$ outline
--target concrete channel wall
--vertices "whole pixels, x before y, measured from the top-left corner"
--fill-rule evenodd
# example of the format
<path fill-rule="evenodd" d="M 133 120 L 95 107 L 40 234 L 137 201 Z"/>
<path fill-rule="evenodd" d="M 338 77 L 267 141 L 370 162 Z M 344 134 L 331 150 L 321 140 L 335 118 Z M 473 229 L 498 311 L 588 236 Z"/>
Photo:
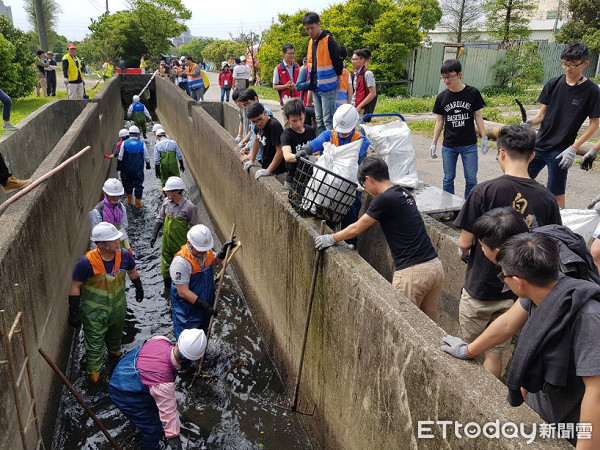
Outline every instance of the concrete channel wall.
<path fill-rule="evenodd" d="M 123 117 L 119 81 L 115 78 L 108 83 L 93 101 L 85 102 L 63 100 L 50 103 L 26 120 L 21 130 L 2 142 L 0 147 L 4 149 L 9 146 L 10 169 L 20 176 L 38 178 L 88 145 L 92 147 L 90 151 L 9 207 L 0 218 L 0 309 L 5 309 L 7 322 L 11 323 L 18 311 L 23 311 L 38 411 L 44 423 L 46 448 L 50 443 L 60 392 L 61 383 L 37 351 L 40 346 L 64 369 L 70 346 L 72 331 L 67 325 L 68 307 L 68 291 L 74 264 L 85 252 L 89 236 L 88 212 L 99 199 L 102 186 L 111 164 L 102 155 L 112 151 Z M 7 366 L 0 366 L 0 449 L 21 449 L 21 443 L 14 400 Z M 25 379 L 20 390 L 23 411 L 27 412 L 30 402 L 23 387 L 27 384 Z M 20 367 L 23 359 L 18 335 L 13 346 Z M 35 433 L 32 425 L 27 434 L 30 448 L 35 448 Z M 0 360 L 6 358 L 3 344 L 0 348 Z M 15 293 L 14 284 L 20 284 L 20 291 Z"/>
<path fill-rule="evenodd" d="M 357 253 L 341 246 L 325 251 L 316 290 L 300 397 L 303 402 L 316 405 L 315 415 L 306 419 L 318 448 L 526 448 L 525 439 L 460 439 L 450 432 L 444 441 L 438 428 L 433 439 L 417 439 L 418 421 L 455 420 L 465 424 L 472 421 L 481 425 L 494 421 L 530 424 L 542 422 L 528 407 L 511 408 L 506 401 L 506 388 L 480 366 L 454 359 L 440 351 L 442 330 L 395 290 L 382 276 Z M 285 191 L 274 178 L 254 179 L 255 168 L 248 174 L 243 171 L 233 137 L 238 109 L 226 103 L 221 114 L 215 112 L 220 124 L 208 112 L 222 107 L 214 104 L 196 105 L 170 82 L 160 79 L 156 81 L 158 115 L 171 136 L 177 140 L 220 235 L 228 235 L 233 223 L 237 224 L 236 233 L 244 248 L 236 258 L 235 267 L 270 354 L 281 371 L 288 392 L 292 390 L 299 356 L 314 257 L 314 238 L 320 228 L 317 221 L 300 217 L 289 205 Z M 564 441 L 543 440 L 536 443 L 536 448 L 569 448 Z"/>

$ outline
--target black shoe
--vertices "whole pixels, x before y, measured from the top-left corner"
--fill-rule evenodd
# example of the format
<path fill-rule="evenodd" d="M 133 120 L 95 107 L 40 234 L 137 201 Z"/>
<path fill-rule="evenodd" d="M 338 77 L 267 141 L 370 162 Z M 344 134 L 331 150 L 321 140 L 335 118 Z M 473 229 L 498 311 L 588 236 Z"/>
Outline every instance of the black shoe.
<path fill-rule="evenodd" d="M 169 298 L 170 296 L 170 292 L 171 288 L 172 280 L 171 278 L 165 278 L 164 280 L 163 278 L 164 286 L 164 294 L 165 298 Z"/>

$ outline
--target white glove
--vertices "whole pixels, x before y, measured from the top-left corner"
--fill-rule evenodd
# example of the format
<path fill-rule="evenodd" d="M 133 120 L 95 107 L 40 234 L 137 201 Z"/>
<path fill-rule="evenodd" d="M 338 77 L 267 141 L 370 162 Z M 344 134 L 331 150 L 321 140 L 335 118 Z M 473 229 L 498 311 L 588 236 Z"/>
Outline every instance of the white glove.
<path fill-rule="evenodd" d="M 586 171 L 592 168 L 593 163 L 595 160 L 597 156 L 598 152 L 599 151 L 593 148 L 592 148 L 585 154 L 581 161 L 580 166 L 581 169 Z"/>
<path fill-rule="evenodd" d="M 240 141 L 238 141 L 238 146 L 239 148 L 243 148 L 246 144 L 247 143 L 242 142 L 240 138 Z"/>
<path fill-rule="evenodd" d="M 235 139 L 235 142 L 238 143 L 242 140 L 242 136 L 238 135 Z"/>
<path fill-rule="evenodd" d="M 468 353 L 467 346 L 468 344 L 462 339 L 458 337 L 452 336 L 446 336 L 441 339 L 448 345 L 441 346 L 441 350 L 459 359 L 469 360 L 474 358 Z"/>
<path fill-rule="evenodd" d="M 319 250 L 323 250 L 327 248 L 336 244 L 337 244 L 333 236 L 333 234 L 328 234 L 326 235 L 321 235 L 317 236 L 315 240 L 316 244 L 315 248 Z"/>
<path fill-rule="evenodd" d="M 437 142 L 433 142 L 431 145 L 430 150 L 430 157 L 433 159 L 437 159 L 438 156 L 436 155 L 437 149 Z"/>
<path fill-rule="evenodd" d="M 568 170 L 574 163 L 577 150 L 571 146 L 559 154 L 555 159 L 560 159 L 558 164 L 559 168 L 564 170 Z"/>
<path fill-rule="evenodd" d="M 259 178 L 268 176 L 272 176 L 272 173 L 267 169 L 259 169 L 255 174 L 255 179 L 258 180 Z"/>
<path fill-rule="evenodd" d="M 588 206 L 588 209 L 593 209 L 600 213 L 600 194 L 597 196 L 596 196 Z"/>
<path fill-rule="evenodd" d="M 243 165 L 243 169 L 248 172 L 249 172 L 250 168 L 254 165 L 254 162 L 250 160 L 246 161 L 245 161 Z"/>
<path fill-rule="evenodd" d="M 487 136 L 485 136 L 481 138 L 481 140 L 480 151 L 482 155 L 486 155 L 489 150 L 490 146 L 489 145 L 489 140 Z"/>

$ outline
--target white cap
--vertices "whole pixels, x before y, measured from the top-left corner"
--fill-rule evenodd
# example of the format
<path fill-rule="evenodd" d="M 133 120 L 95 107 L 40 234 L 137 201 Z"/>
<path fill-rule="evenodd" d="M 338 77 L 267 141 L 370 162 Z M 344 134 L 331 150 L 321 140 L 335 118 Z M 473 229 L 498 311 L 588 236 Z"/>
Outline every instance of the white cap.
<path fill-rule="evenodd" d="M 163 191 L 184 190 L 186 187 L 184 183 L 180 177 L 172 176 L 167 179 L 167 180 L 163 188 Z"/>
<path fill-rule="evenodd" d="M 122 237 L 123 233 L 118 230 L 115 226 L 107 222 L 100 222 L 94 227 L 92 231 L 91 240 L 95 242 L 104 242 L 113 241 Z"/>
<path fill-rule="evenodd" d="M 126 129 L 121 129 L 119 132 L 119 137 L 121 138 L 129 136 L 129 131 Z"/>
<path fill-rule="evenodd" d="M 245 56 L 241 56 L 240 59 L 240 61 L 246 61 L 246 57 Z"/>
<path fill-rule="evenodd" d="M 336 131 L 340 133 L 348 133 L 354 130 L 359 120 L 359 115 L 355 107 L 349 104 L 342 104 L 336 111 L 333 117 L 333 126 Z"/>
<path fill-rule="evenodd" d="M 139 95 L 134 95 L 133 98 L 133 102 L 139 102 L 140 100 L 140 99 Z"/>
<path fill-rule="evenodd" d="M 157 131 L 156 129 L 155 135 L 158 136 L 165 136 L 168 134 L 162 129 L 158 129 Z"/>
<path fill-rule="evenodd" d="M 114 178 L 110 178 L 105 181 L 103 187 L 103 191 L 106 195 L 111 196 L 120 196 L 124 194 L 124 189 L 122 183 L 118 179 Z"/>
<path fill-rule="evenodd" d="M 130 136 L 132 134 L 139 135 L 140 133 L 140 131 L 138 127 L 134 125 L 133 125 L 129 127 L 129 132 Z"/>
<path fill-rule="evenodd" d="M 156 132 L 157 130 L 162 129 L 162 125 L 157 123 L 156 123 L 153 125 L 152 132 Z"/>
<path fill-rule="evenodd" d="M 181 332 L 177 344 L 178 349 L 182 356 L 191 361 L 199 360 L 204 355 L 207 344 L 207 340 L 203 330 L 199 329 L 186 329 Z"/>
<path fill-rule="evenodd" d="M 205 225 L 200 224 L 194 226 L 188 231 L 187 235 L 187 239 L 196 250 L 201 252 L 205 252 L 212 249 L 213 245 L 213 239 L 212 235 L 210 231 Z"/>

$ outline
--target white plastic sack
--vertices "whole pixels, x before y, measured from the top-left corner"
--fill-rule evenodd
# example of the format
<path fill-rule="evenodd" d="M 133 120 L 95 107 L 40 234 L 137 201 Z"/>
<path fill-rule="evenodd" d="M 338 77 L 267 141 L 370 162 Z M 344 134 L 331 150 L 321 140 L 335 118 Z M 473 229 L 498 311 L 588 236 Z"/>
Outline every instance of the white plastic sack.
<path fill-rule="evenodd" d="M 594 210 L 586 209 L 582 210 L 576 209 L 561 209 L 560 212 L 563 225 L 566 226 L 574 232 L 582 236 L 588 245 L 594 236 L 595 229 L 600 223 L 600 215 Z"/>
<path fill-rule="evenodd" d="M 301 203 L 302 208 L 316 214 L 317 207 L 329 208 L 333 213 L 331 219 L 335 222 L 338 215 L 342 214 L 346 208 L 344 204 L 352 203 L 356 195 L 356 190 L 351 188 L 349 183 L 326 172 L 317 168 L 324 168 L 348 180 L 358 184 L 357 178 L 358 166 L 358 156 L 363 140 L 360 139 L 354 142 L 337 147 L 329 142 L 324 143 L 324 147 L 314 169 Z"/>
<path fill-rule="evenodd" d="M 401 120 L 395 120 L 395 121 L 380 125 L 370 126 L 363 125 L 363 129 L 366 136 L 370 141 L 375 150 L 377 156 L 381 157 L 388 165 L 391 182 L 398 185 L 409 188 L 414 189 L 418 188 L 418 177 L 415 154 L 411 138 L 411 131 L 407 124 Z"/>

